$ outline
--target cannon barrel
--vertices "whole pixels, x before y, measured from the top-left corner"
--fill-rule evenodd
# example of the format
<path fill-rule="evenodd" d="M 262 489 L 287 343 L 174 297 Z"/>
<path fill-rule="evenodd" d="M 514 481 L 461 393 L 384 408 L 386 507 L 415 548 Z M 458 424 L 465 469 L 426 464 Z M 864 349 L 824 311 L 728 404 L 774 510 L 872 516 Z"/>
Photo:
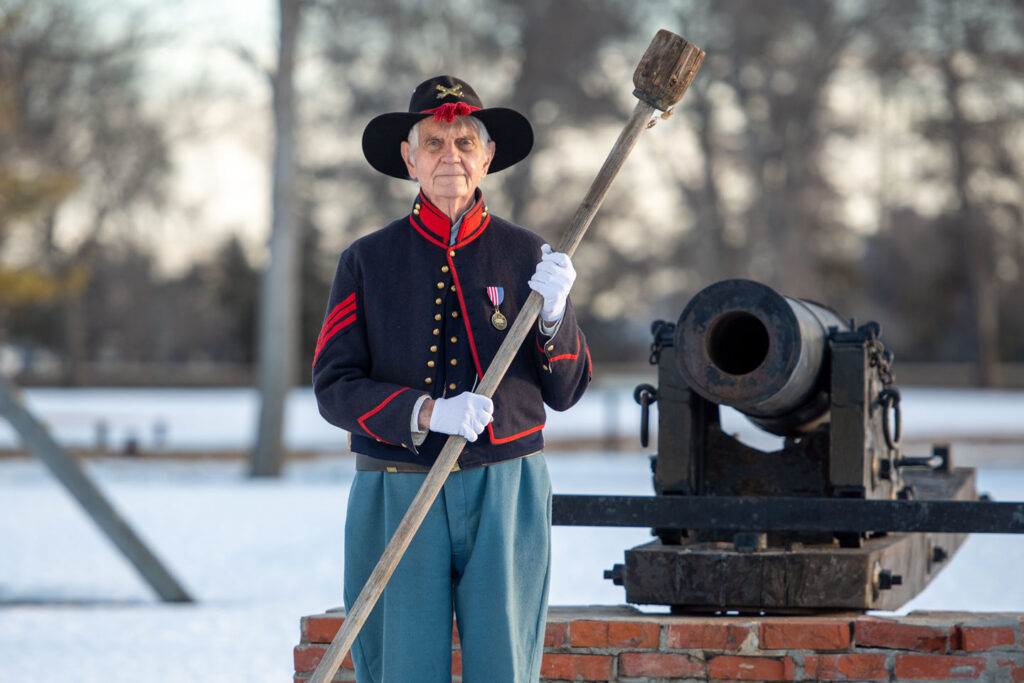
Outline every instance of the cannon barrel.
<path fill-rule="evenodd" d="M 750 280 L 734 279 L 712 284 L 693 297 L 684 309 L 676 327 L 674 343 L 678 366 L 688 385 L 704 398 L 714 403 L 732 406 L 769 431 L 786 436 L 804 433 L 827 419 L 829 411 L 828 360 L 830 327 L 849 331 L 850 325 L 838 313 L 822 305 L 781 295 L 765 285 Z"/>

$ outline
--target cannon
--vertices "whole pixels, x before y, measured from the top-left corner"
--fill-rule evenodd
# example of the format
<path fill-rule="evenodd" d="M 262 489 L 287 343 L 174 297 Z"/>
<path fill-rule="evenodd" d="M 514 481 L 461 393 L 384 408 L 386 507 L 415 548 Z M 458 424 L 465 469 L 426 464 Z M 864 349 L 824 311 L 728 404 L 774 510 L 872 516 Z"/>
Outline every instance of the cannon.
<path fill-rule="evenodd" d="M 953 467 L 949 445 L 935 443 L 928 454 L 907 457 L 902 450 L 900 396 L 892 371 L 893 358 L 882 342 L 878 323 L 859 325 L 823 305 L 781 295 L 765 285 L 748 280 L 727 280 L 706 287 L 687 304 L 676 324 L 658 320 L 652 327 L 651 363 L 657 366 L 658 386 L 641 385 L 634 394 L 641 405 L 641 440 L 646 448 L 649 406 L 658 407 L 658 451 L 651 459 L 655 496 L 555 496 L 554 524 L 650 526 L 656 540 L 626 551 L 624 561 L 604 574 L 623 587 L 629 603 L 668 605 L 676 612 L 760 612 L 786 614 L 834 610 L 896 609 L 922 590 L 945 565 L 970 532 L 1024 533 L 1024 504 L 979 501 L 973 468 Z M 734 407 L 761 428 L 782 438 L 781 448 L 765 452 L 722 430 L 720 407 Z"/>
<path fill-rule="evenodd" d="M 763 284 L 747 280 L 728 280 L 706 287 L 687 304 L 674 328 L 666 323 L 655 323 L 655 344 L 659 349 L 672 347 L 672 353 L 658 353 L 659 381 L 659 456 L 656 461 L 655 486 L 659 493 L 727 495 L 794 495 L 889 499 L 913 495 L 900 481 L 904 466 L 924 464 L 921 460 L 902 460 L 899 397 L 891 371 L 892 355 L 880 341 L 880 328 L 875 322 L 859 327 L 824 305 L 782 296 Z M 733 406 L 764 430 L 787 438 L 783 450 L 767 455 L 721 432 L 717 405 Z M 680 448 L 679 438 L 700 440 Z M 690 413 L 691 421 L 677 419 L 683 411 Z"/>

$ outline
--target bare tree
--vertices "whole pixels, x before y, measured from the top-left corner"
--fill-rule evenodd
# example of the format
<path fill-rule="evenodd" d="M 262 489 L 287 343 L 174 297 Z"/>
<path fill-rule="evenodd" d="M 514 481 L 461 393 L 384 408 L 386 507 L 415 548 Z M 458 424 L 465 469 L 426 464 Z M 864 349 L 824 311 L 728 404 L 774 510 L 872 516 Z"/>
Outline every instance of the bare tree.
<path fill-rule="evenodd" d="M 694 3 L 685 15 L 705 31 L 707 58 L 690 112 L 698 133 L 703 171 L 680 183 L 686 201 L 705 224 L 699 228 L 699 251 L 717 259 L 704 264 L 705 279 L 715 278 L 706 268 L 717 268 L 719 274 L 760 278 L 794 296 L 820 295 L 833 234 L 847 229 L 837 217 L 839 192 L 823 168 L 822 157 L 826 141 L 838 128 L 827 96 L 852 42 L 870 21 L 878 20 L 878 8 L 856 10 L 831 2 L 784 1 L 752 4 L 728 1 Z M 722 183 L 747 189 L 726 193 Z"/>
<path fill-rule="evenodd" d="M 945 279 L 960 284 L 954 303 L 960 304 L 943 320 L 947 335 L 956 337 L 975 365 L 974 382 L 989 387 L 1000 383 L 1000 324 L 1018 305 L 999 311 L 1012 282 L 1019 279 L 1020 222 L 1024 209 L 1024 168 L 1020 165 L 1019 124 L 1024 105 L 1013 92 L 1024 64 L 1024 41 L 1019 30 L 1024 24 L 1024 9 L 1020 3 L 998 0 L 969 4 L 935 0 L 900 4 L 897 20 L 878 26 L 876 73 L 890 85 L 890 92 L 901 101 L 930 104 L 917 107 L 911 124 L 926 146 L 937 152 L 918 168 L 909 186 L 925 186 L 948 197 L 940 214 L 933 219 L 933 239 L 941 241 L 944 233 L 952 256 Z M 915 200 L 910 190 L 890 193 L 890 201 L 907 205 Z M 907 309 L 906 316 L 919 314 Z M 890 230 L 903 229 L 897 223 Z"/>
<path fill-rule="evenodd" d="M 28 0 L 4 0 L 0 6 L 0 64 L 3 118 L 9 123 L 0 142 L 0 165 L 8 191 L 3 204 L 11 210 L 30 193 L 50 195 L 33 213 L 16 216 L 12 224 L 29 228 L 19 233 L 17 247 L 26 277 L 49 278 L 58 284 L 53 297 L 61 301 L 64 330 L 51 338 L 63 341 L 68 381 L 76 381 L 76 367 L 86 352 L 84 341 L 89 302 L 83 298 L 100 244 L 133 239 L 131 227 L 139 210 L 163 205 L 163 182 L 170 168 L 163 128 L 143 110 L 136 72 L 139 60 L 151 39 L 138 16 L 128 18 L 117 37 L 101 37 L 94 18 L 67 0 L 39 3 Z M 80 239 L 68 247 L 56 241 L 57 229 L 66 222 L 75 222 Z M 74 199 L 76 216 L 64 215 L 65 199 Z"/>
<path fill-rule="evenodd" d="M 513 106 L 527 115 L 534 124 L 535 142 L 533 153 L 514 167 L 484 181 L 488 204 L 502 215 L 556 241 L 602 161 L 583 144 L 566 142 L 567 137 L 603 124 L 613 128 L 608 134 L 608 146 L 633 106 L 631 77 L 636 60 L 648 43 L 651 35 L 639 36 L 634 6 L 612 0 L 567 0 L 563 2 L 496 0 L 474 0 L 459 7 L 397 0 L 332 0 L 315 36 L 328 66 L 325 72 L 330 88 L 317 97 L 325 106 L 319 114 L 312 110 L 311 130 L 331 126 L 322 136 L 342 137 L 337 148 L 311 149 L 305 167 L 317 186 L 315 212 L 330 217 L 331 224 L 324 224 L 325 243 L 338 247 L 382 225 L 409 206 L 414 189 L 371 171 L 358 152 L 359 133 L 371 116 L 403 106 L 410 88 L 430 76 L 446 72 L 471 82 L 487 106 Z M 602 228 L 612 234 L 616 210 L 607 202 L 591 233 L 598 241 L 615 242 L 614 234 L 599 238 Z M 576 305 L 584 317 L 590 304 L 581 286 Z M 614 280 L 619 271 L 601 274 Z M 628 63 L 619 59 L 619 54 L 630 54 Z"/>
<path fill-rule="evenodd" d="M 298 356 L 297 338 L 300 330 L 298 274 L 297 267 L 301 240 L 298 232 L 301 224 L 297 219 L 296 190 L 296 123 L 295 62 L 304 0 L 279 0 L 279 37 L 276 68 L 271 77 L 273 98 L 274 144 L 270 259 L 263 278 L 260 311 L 258 357 L 259 387 L 261 405 L 257 440 L 251 459 L 251 476 L 278 476 L 281 470 L 283 441 L 284 408 L 288 392 L 293 386 Z"/>

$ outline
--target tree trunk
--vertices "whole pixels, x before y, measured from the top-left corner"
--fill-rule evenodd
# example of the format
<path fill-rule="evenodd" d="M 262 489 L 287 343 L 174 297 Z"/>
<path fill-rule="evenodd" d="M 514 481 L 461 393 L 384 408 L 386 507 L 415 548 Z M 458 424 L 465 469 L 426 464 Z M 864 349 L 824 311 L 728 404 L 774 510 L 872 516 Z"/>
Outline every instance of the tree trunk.
<path fill-rule="evenodd" d="M 297 266 L 300 224 L 296 217 L 295 182 L 295 124 L 294 63 L 303 0 L 279 0 L 280 26 L 277 69 L 272 78 L 274 128 L 274 147 L 272 177 L 272 219 L 268 262 L 262 279 L 258 347 L 259 390 L 261 403 L 257 442 L 251 456 L 251 476 L 280 476 L 282 461 L 284 412 L 287 394 L 293 385 L 297 362 L 297 341 L 299 318 Z"/>
<path fill-rule="evenodd" d="M 998 348 L 999 326 L 997 304 L 998 292 L 991 267 L 990 230 L 982 212 L 975 207 L 969 190 L 970 163 L 967 157 L 967 149 L 969 135 L 967 119 L 961 105 L 963 82 L 949 54 L 941 60 L 946 100 L 950 109 L 949 138 L 953 163 L 953 183 L 958 205 L 957 214 L 958 229 L 964 244 L 969 318 L 973 333 L 976 366 L 974 375 L 975 383 L 980 386 L 993 387 L 999 385 Z"/>
<path fill-rule="evenodd" d="M 693 108 L 698 122 L 698 137 L 703 158 L 703 194 L 706 199 L 700 205 L 698 209 L 699 221 L 697 227 L 699 234 L 698 252 L 699 256 L 697 267 L 701 277 L 701 283 L 708 283 L 729 277 L 735 277 L 736 267 L 727 256 L 728 250 L 725 239 L 725 222 L 721 209 L 721 195 L 715 173 L 718 163 L 714 141 L 713 108 L 705 88 L 700 89 L 695 95 Z M 685 256 L 680 248 L 679 259 Z"/>

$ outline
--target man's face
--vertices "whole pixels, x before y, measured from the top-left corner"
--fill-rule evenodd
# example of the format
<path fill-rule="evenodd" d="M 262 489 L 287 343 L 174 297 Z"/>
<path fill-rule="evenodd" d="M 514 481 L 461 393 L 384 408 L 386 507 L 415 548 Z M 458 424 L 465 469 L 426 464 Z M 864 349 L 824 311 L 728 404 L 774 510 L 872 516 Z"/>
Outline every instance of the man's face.
<path fill-rule="evenodd" d="M 401 142 L 401 151 L 411 178 L 418 181 L 424 193 L 429 200 L 443 209 L 448 205 L 460 210 L 473 200 L 474 193 L 481 179 L 486 173 L 494 153 L 495 146 L 493 140 L 483 145 L 475 128 L 458 117 L 451 123 L 435 121 L 433 117 L 427 117 L 419 123 L 417 148 L 412 151 L 408 142 Z"/>

